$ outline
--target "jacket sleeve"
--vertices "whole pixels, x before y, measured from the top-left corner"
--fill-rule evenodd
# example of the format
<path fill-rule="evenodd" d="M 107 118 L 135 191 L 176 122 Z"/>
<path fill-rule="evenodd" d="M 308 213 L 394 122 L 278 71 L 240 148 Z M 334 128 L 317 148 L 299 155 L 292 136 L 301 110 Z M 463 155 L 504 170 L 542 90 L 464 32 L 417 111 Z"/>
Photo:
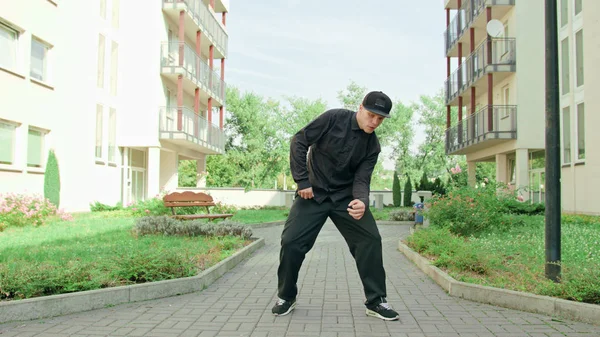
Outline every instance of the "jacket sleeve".
<path fill-rule="evenodd" d="M 358 166 L 355 174 L 353 186 L 353 195 L 354 199 L 358 199 L 362 201 L 367 208 L 369 205 L 370 183 L 371 181 L 372 173 L 377 162 L 379 154 L 381 150 L 378 142 L 376 139 L 375 145 L 369 153 Z"/>
<path fill-rule="evenodd" d="M 293 178 L 298 185 L 298 190 L 306 189 L 312 186 L 309 180 L 307 165 L 307 158 L 308 148 L 313 144 L 317 142 L 327 133 L 334 120 L 334 114 L 332 110 L 328 110 L 309 123 L 292 137 L 290 144 L 290 166 Z"/>

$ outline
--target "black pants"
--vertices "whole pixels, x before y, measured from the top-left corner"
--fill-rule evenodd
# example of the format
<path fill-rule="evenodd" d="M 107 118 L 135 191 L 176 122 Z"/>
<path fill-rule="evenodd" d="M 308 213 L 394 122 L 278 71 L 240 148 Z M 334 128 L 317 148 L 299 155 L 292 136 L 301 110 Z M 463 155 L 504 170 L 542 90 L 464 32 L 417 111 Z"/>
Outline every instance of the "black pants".
<path fill-rule="evenodd" d="M 364 304 L 369 305 L 380 303 L 386 296 L 385 273 L 383 265 L 381 237 L 371 212 L 368 209 L 360 220 L 356 220 L 350 216 L 347 210 L 347 206 L 352 199 L 349 198 L 336 203 L 332 202 L 329 198 L 319 205 L 314 199 L 304 199 L 297 197 L 294 202 L 283 230 L 281 238 L 280 263 L 278 270 L 278 297 L 289 301 L 295 299 L 298 291 L 297 286 L 298 274 L 306 254 L 313 246 L 321 229 L 327 218 L 331 218 L 337 228 L 344 237 L 355 260 L 367 300 Z"/>

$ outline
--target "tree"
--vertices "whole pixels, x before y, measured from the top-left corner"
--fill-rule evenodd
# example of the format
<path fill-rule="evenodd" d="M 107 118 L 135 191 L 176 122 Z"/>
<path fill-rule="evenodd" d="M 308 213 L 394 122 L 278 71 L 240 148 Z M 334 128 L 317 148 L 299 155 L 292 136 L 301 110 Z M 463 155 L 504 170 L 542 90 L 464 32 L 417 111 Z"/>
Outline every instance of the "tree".
<path fill-rule="evenodd" d="M 404 201 L 403 205 L 406 207 L 411 207 L 412 205 L 412 186 L 410 178 L 411 177 L 407 175 L 407 180 L 404 187 Z"/>
<path fill-rule="evenodd" d="M 58 163 L 54 150 L 49 150 L 46 166 L 46 169 L 44 175 L 44 197 L 46 198 L 53 204 L 59 209 L 60 203 L 60 190 L 61 186 L 60 179 L 60 175 Z"/>
<path fill-rule="evenodd" d="M 196 187 L 198 174 L 197 171 L 197 164 L 196 160 L 180 160 L 178 164 L 178 186 L 183 187 Z"/>
<path fill-rule="evenodd" d="M 216 156 L 210 156 L 207 161 L 207 185 L 212 186 L 235 186 L 249 188 L 272 187 L 274 182 L 286 163 L 285 152 L 281 138 L 278 134 L 277 121 L 281 108 L 278 102 L 270 100 L 265 100 L 261 97 L 252 93 L 241 94 L 237 88 L 227 87 L 227 94 L 228 109 L 229 115 L 225 129 L 227 140 L 224 155 Z"/>
<path fill-rule="evenodd" d="M 343 108 L 354 111 L 357 111 L 364 98 L 367 93 L 367 88 L 360 86 L 355 82 L 351 81 L 344 90 L 338 91 L 337 97 L 341 104 Z"/>
<path fill-rule="evenodd" d="M 392 188 L 393 192 L 393 205 L 398 208 L 401 204 L 401 199 L 402 197 L 401 192 L 399 179 L 397 173 L 398 172 L 394 172 L 393 177 L 393 184 Z"/>

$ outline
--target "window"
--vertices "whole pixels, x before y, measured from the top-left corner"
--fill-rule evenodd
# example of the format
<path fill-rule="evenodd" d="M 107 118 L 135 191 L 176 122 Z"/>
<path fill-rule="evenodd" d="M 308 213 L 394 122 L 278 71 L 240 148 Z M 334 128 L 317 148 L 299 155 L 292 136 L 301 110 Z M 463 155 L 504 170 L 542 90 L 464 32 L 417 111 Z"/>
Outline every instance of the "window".
<path fill-rule="evenodd" d="M 568 0 L 561 0 L 560 7 L 560 26 L 561 28 L 566 26 L 568 22 Z"/>
<path fill-rule="evenodd" d="M 569 52 L 568 37 L 561 41 L 561 67 L 562 89 L 562 95 L 570 93 L 570 78 L 569 65 L 570 67 L 569 58 Z"/>
<path fill-rule="evenodd" d="M 118 45 L 117 43 L 113 41 L 111 47 L 111 62 L 110 85 L 110 92 L 112 96 L 115 96 L 117 92 L 117 86 L 118 64 Z"/>
<path fill-rule="evenodd" d="M 45 133 L 41 131 L 36 129 L 30 128 L 28 133 L 27 154 L 27 167 L 36 167 L 41 168 L 43 159 L 44 137 Z"/>
<path fill-rule="evenodd" d="M 576 16 L 577 15 L 582 12 L 582 0 L 575 0 L 574 6 L 574 10 Z"/>
<path fill-rule="evenodd" d="M 101 18 L 106 19 L 106 0 L 100 0 L 100 14 Z"/>
<path fill-rule="evenodd" d="M 115 160 L 116 154 L 116 108 L 110 108 L 109 114 L 108 137 L 108 161 L 114 164 Z"/>
<path fill-rule="evenodd" d="M 17 125 L 1 121 L 0 122 L 0 164 L 10 165 L 14 164 L 15 144 L 16 126 Z"/>
<path fill-rule="evenodd" d="M 18 35 L 19 35 L 17 31 L 1 23 L 0 24 L 0 67 L 2 67 L 11 70 L 16 70 L 17 66 L 17 47 Z"/>
<path fill-rule="evenodd" d="M 103 106 L 99 104 L 97 105 L 96 120 L 96 133 L 95 152 L 95 156 L 98 160 L 102 158 L 102 154 L 103 132 Z"/>
<path fill-rule="evenodd" d="M 579 30 L 576 34 L 575 43 L 576 41 L 576 81 L 577 87 L 584 85 L 584 74 L 583 43 L 583 30 Z"/>
<path fill-rule="evenodd" d="M 585 124 L 584 107 L 584 103 L 577 104 L 577 160 L 585 160 Z"/>
<path fill-rule="evenodd" d="M 101 34 L 99 35 L 98 52 L 98 59 L 97 80 L 97 87 L 99 88 L 103 88 L 104 86 L 104 76 L 105 44 L 105 37 Z"/>
<path fill-rule="evenodd" d="M 565 107 L 562 112 L 563 116 L 562 121 L 563 149 L 563 164 L 567 164 L 571 163 L 571 145 L 570 132 L 571 128 L 570 123 L 570 107 Z"/>
<path fill-rule="evenodd" d="M 31 58 L 30 75 L 31 77 L 41 81 L 48 81 L 47 66 L 48 52 L 50 48 L 47 44 L 33 37 L 31 45 Z"/>
<path fill-rule="evenodd" d="M 118 29 L 119 27 L 119 11 L 120 1 L 118 0 L 113 0 L 112 7 L 112 26 L 114 29 Z"/>

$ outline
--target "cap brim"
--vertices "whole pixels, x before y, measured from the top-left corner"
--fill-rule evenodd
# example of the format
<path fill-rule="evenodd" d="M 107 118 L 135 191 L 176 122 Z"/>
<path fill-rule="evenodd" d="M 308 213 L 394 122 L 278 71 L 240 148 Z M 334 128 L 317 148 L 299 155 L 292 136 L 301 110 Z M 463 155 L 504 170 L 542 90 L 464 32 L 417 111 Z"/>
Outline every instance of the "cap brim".
<path fill-rule="evenodd" d="M 389 114 L 379 110 L 375 109 L 370 109 L 363 106 L 366 110 L 375 114 L 382 116 L 386 118 L 389 118 L 390 116 Z"/>

